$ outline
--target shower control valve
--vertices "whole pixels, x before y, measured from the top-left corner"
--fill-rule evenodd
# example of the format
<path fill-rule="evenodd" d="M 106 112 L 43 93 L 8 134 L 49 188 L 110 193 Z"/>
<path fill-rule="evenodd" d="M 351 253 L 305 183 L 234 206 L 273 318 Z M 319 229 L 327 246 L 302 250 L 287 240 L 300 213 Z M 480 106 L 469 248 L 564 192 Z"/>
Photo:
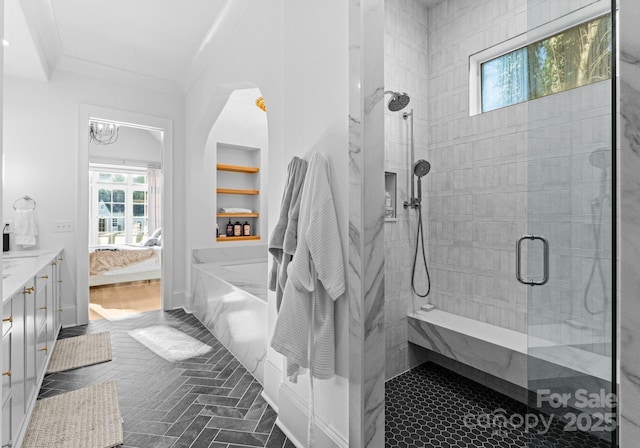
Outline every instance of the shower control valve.
<path fill-rule="evenodd" d="M 402 206 L 406 209 L 410 207 L 410 208 L 415 209 L 419 207 L 421 200 L 420 198 L 414 198 L 409 201 L 405 201 Z"/>

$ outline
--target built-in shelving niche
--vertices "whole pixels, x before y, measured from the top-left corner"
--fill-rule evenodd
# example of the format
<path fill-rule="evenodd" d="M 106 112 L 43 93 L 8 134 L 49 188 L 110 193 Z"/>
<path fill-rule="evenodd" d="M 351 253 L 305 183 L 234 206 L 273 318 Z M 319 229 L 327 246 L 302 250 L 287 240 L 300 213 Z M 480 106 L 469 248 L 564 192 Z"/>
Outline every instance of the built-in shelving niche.
<path fill-rule="evenodd" d="M 260 240 L 259 230 L 260 226 L 260 149 L 252 147 L 223 143 L 217 143 L 217 188 L 216 192 L 217 202 L 217 210 L 216 217 L 219 228 L 218 242 L 251 241 Z M 251 226 L 251 236 L 226 237 L 226 227 L 229 221 L 233 223 L 239 222 L 243 224 L 247 221 Z M 239 208 L 250 209 L 252 213 L 234 213 L 222 212 L 221 208 Z"/>

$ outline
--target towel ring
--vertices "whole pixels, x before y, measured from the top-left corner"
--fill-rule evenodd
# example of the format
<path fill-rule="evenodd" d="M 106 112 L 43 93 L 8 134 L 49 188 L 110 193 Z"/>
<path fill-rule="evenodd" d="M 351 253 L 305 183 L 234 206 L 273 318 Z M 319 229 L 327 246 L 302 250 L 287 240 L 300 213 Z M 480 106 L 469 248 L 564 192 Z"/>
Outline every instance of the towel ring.
<path fill-rule="evenodd" d="M 37 205 L 36 201 L 28 195 L 24 195 L 26 196 L 19 198 L 14 201 L 13 205 L 13 209 L 16 210 L 17 210 L 16 205 L 20 200 L 30 201 L 33 203 L 33 207 L 30 209 L 27 210 L 35 210 L 35 209 Z"/>

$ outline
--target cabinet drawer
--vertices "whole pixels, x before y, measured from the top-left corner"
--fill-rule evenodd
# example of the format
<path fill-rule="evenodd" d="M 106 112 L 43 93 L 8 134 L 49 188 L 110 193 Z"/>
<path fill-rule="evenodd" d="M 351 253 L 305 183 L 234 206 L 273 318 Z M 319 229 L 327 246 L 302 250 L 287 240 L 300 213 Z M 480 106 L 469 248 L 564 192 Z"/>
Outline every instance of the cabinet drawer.
<path fill-rule="evenodd" d="M 2 319 L 2 336 L 6 335 L 8 331 L 10 331 L 13 325 L 12 305 L 13 301 L 11 300 L 4 304 L 3 308 Z"/>
<path fill-rule="evenodd" d="M 2 347 L 3 353 L 2 358 L 2 393 L 3 403 L 9 395 L 11 389 L 12 381 L 12 345 L 12 333 L 10 332 L 2 338 Z"/>

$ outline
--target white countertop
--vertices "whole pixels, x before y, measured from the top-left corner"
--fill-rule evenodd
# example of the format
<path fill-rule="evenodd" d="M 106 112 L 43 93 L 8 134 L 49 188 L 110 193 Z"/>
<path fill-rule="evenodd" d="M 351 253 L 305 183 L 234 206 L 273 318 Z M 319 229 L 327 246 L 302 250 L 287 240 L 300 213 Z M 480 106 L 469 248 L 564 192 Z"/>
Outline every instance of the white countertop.
<path fill-rule="evenodd" d="M 49 249 L 22 251 L 15 251 L 3 252 L 3 304 L 24 287 L 23 286 L 56 257 L 63 250 L 58 248 Z"/>

